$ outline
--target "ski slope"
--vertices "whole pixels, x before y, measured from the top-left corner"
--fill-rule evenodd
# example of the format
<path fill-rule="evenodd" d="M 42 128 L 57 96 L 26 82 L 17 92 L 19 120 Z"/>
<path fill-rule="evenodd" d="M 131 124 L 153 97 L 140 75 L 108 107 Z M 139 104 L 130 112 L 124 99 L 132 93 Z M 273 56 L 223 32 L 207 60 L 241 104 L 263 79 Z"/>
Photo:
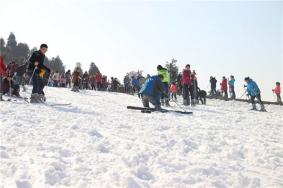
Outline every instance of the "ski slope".
<path fill-rule="evenodd" d="M 48 103 L 73 103 L 69 106 L 50 106 L 42 104 L 28 104 L 23 101 L 0 102 L 0 130 L 1 134 L 0 153 L 0 188 L 46 188 L 50 187 L 63 188 L 67 187 L 78 188 L 169 188 L 214 187 L 221 188 L 232 187 L 241 188 L 246 187 L 283 188 L 283 108 L 279 106 L 266 106 L 268 113 L 249 111 L 251 106 L 245 103 L 228 101 L 208 100 L 207 106 L 200 105 L 196 107 L 186 109 L 193 111 L 194 115 L 186 115 L 170 113 L 158 113 L 144 114 L 138 111 L 125 109 L 127 105 L 142 106 L 138 97 L 124 94 L 92 91 L 83 91 L 75 93 L 63 88 L 48 88 L 46 92 Z M 176 104 L 172 103 L 174 109 L 180 109 Z"/>

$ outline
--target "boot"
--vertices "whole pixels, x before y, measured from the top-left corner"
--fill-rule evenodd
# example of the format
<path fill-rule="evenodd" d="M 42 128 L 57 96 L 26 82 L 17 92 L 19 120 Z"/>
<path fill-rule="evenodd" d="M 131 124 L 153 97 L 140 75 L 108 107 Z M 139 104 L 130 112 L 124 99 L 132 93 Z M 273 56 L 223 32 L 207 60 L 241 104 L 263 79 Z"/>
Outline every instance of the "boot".
<path fill-rule="evenodd" d="M 46 101 L 46 98 L 44 94 L 38 94 L 38 100 L 43 103 Z"/>
<path fill-rule="evenodd" d="M 252 109 L 250 110 L 257 110 L 256 105 L 257 104 L 252 104 Z"/>
<path fill-rule="evenodd" d="M 260 111 L 265 112 L 266 112 L 266 110 L 263 104 L 261 104 L 261 108 Z"/>
<path fill-rule="evenodd" d="M 188 104 L 188 103 L 187 99 L 183 99 L 183 105 L 187 106 Z"/>
<path fill-rule="evenodd" d="M 30 103 L 39 103 L 40 102 L 38 98 L 39 98 L 37 93 L 33 93 L 35 94 L 31 94 L 30 101 Z"/>
<path fill-rule="evenodd" d="M 169 99 L 167 97 L 165 100 L 165 106 L 168 107 L 170 106 L 169 101 Z"/>
<path fill-rule="evenodd" d="M 164 99 L 161 99 L 161 106 L 164 106 L 165 102 L 164 103 Z"/>

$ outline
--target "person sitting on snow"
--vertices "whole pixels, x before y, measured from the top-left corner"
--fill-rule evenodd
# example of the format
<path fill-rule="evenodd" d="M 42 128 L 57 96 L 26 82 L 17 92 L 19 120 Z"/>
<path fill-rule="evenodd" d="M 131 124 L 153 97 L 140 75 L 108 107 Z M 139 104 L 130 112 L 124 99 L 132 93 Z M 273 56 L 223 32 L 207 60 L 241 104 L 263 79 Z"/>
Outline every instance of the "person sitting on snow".
<path fill-rule="evenodd" d="M 261 92 L 258 86 L 255 81 L 254 82 L 251 78 L 247 77 L 246 76 L 245 81 L 247 84 L 247 90 L 248 94 L 251 98 L 252 108 L 251 110 L 257 110 L 256 107 L 254 99 L 257 98 L 258 101 L 261 107 L 260 111 L 266 111 L 264 107 L 264 105 L 262 101 L 261 100 Z"/>
<path fill-rule="evenodd" d="M 162 82 L 163 78 L 163 75 L 159 74 L 161 75 L 152 76 L 146 80 L 146 81 L 140 91 L 139 94 L 141 94 L 142 98 L 142 102 L 144 107 L 149 108 L 149 102 L 154 106 L 156 110 L 161 110 L 161 104 L 160 100 L 161 98 L 161 94 L 165 94 L 166 91 Z M 168 97 L 167 95 L 166 97 Z"/>

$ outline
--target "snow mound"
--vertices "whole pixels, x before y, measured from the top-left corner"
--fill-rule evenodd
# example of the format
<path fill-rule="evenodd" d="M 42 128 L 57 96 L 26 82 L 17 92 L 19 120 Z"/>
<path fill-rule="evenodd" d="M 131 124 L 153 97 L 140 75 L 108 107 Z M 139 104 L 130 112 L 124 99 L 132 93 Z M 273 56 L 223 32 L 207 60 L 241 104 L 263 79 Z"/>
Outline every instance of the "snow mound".
<path fill-rule="evenodd" d="M 215 187 L 219 188 L 234 187 L 247 187 L 251 188 L 260 187 L 283 187 L 283 110 L 281 106 L 267 106 L 268 113 L 249 111 L 251 106 L 245 103 L 228 101 L 209 100 L 207 106 L 185 107 L 189 111 L 193 111 L 194 115 L 188 115 L 169 113 L 157 113 L 145 114 L 138 111 L 125 109 L 127 105 L 142 106 L 139 97 L 124 94 L 92 91 L 83 91 L 75 93 L 63 88 L 47 88 L 47 102 L 53 103 L 72 103 L 67 106 L 55 106 L 40 104 L 28 104 L 21 100 L 8 102 L 1 102 L 0 115 L 1 122 L 0 127 L 1 136 L 0 151 L 0 187 L 7 188 L 69 187 L 76 188 L 100 188 L 109 187 L 144 188 Z M 172 109 L 181 110 L 176 104 L 172 103 Z"/>

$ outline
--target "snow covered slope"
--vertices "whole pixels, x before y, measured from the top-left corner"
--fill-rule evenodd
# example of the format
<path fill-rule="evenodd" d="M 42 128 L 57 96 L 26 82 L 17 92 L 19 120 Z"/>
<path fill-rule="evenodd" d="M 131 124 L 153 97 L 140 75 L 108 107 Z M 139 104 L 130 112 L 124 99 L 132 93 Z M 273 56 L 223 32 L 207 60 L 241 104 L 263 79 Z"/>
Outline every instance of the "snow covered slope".
<path fill-rule="evenodd" d="M 0 152 L 0 187 L 35 188 L 56 187 L 60 188 L 69 187 L 88 188 L 121 187 L 134 188 L 151 187 L 155 188 L 216 187 L 222 188 L 229 187 L 283 187 L 283 109 L 279 106 L 267 106 L 268 113 L 249 111 L 251 105 L 244 103 L 209 100 L 207 106 L 200 105 L 194 108 L 188 107 L 195 114 L 187 115 L 168 113 L 164 114 L 160 113 L 144 114 L 140 112 L 126 109 L 127 104 L 141 106 L 140 100 L 135 96 L 115 93 L 88 91 L 74 93 L 66 89 L 48 88 L 47 97 L 49 102 L 72 103 L 72 106 L 49 106 L 41 104 L 27 104 L 23 101 L 15 102 L 0 102 L 1 135 Z"/>

